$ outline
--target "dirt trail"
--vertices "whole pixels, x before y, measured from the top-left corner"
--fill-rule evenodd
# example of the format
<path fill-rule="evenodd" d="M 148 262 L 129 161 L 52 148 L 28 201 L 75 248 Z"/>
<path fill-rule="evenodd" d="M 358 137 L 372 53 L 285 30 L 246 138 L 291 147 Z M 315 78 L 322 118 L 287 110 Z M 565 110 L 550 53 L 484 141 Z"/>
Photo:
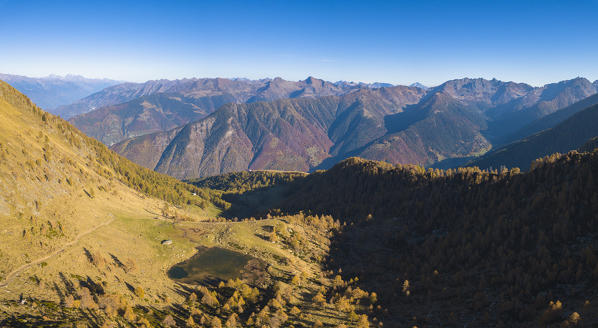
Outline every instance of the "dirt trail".
<path fill-rule="evenodd" d="M 62 247 L 43 257 L 35 260 L 29 263 L 23 265 L 10 272 L 6 277 L 2 283 L 0 283 L 0 287 L 7 287 L 8 283 L 15 275 L 24 270 L 32 266 L 40 263 L 64 251 L 75 244 L 83 237 L 89 234 L 94 232 L 98 229 L 107 225 L 113 222 L 116 218 L 113 218 L 93 228 L 83 232 L 77 235 L 75 239 L 62 246 Z"/>

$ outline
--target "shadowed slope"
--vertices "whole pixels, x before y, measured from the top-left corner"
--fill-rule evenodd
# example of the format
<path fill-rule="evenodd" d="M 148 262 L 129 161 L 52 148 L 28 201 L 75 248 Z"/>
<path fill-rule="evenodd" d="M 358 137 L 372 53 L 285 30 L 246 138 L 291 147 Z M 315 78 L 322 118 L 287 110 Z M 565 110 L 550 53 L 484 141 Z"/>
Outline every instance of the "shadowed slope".
<path fill-rule="evenodd" d="M 382 307 L 389 306 L 387 314 L 377 313 L 387 324 L 394 326 L 442 326 L 446 325 L 484 327 L 504 324 L 508 326 L 527 327 L 539 324 L 567 325 L 571 313 L 577 312 L 586 325 L 598 323 L 596 289 L 598 262 L 597 222 L 598 194 L 596 175 L 598 164 L 598 152 L 580 154 L 573 152 L 565 155 L 554 155 L 536 162 L 531 172 L 521 173 L 517 170 L 497 172 L 485 172 L 475 168 L 462 168 L 455 170 L 426 170 L 417 166 L 399 166 L 353 158 L 343 161 L 328 171 L 315 173 L 294 182 L 282 201 L 276 205 L 286 211 L 329 215 L 351 223 L 335 240 L 329 264 L 332 269 L 341 269 L 344 277 L 359 277 L 360 284 L 379 293 Z M 561 307 L 550 306 L 558 301 Z"/>
<path fill-rule="evenodd" d="M 589 139 L 598 135 L 598 105 L 594 105 L 579 112 L 568 119 L 552 128 L 528 137 L 496 150 L 473 161 L 469 164 L 485 168 L 498 168 L 502 166 L 511 167 L 519 167 L 523 169 L 528 169 L 530 164 L 534 159 L 549 155 L 558 152 L 563 153 L 580 147 Z"/>

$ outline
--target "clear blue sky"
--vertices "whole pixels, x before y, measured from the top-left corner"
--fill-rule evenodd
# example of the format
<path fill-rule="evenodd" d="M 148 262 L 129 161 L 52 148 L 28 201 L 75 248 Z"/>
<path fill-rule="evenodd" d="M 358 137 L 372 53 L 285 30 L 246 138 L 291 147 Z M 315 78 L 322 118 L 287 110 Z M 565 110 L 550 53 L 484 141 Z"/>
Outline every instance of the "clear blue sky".
<path fill-rule="evenodd" d="M 163 78 L 204 77 L 237 77 L 258 78 L 279 76 L 291 80 L 303 79 L 310 75 L 334 81 L 341 80 L 373 82 L 377 81 L 406 84 L 418 81 L 430 85 L 461 77 L 479 77 L 526 82 L 536 85 L 580 76 L 598 80 L 598 0 L 527 1 L 493 0 L 459 1 L 438 0 L 380 1 L 248 1 L 50 1 L 0 0 L 0 72 L 33 76 L 68 73 L 133 81 Z"/>

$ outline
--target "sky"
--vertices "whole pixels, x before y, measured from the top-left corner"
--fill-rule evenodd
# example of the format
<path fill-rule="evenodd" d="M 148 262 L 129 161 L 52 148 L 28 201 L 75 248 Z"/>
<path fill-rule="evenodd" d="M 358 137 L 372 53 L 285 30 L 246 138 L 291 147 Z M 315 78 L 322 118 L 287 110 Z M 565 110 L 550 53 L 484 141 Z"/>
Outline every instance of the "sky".
<path fill-rule="evenodd" d="M 91 77 L 141 82 L 161 78 L 175 79 L 193 77 L 241 77 L 253 79 L 279 77 L 296 81 L 311 76 L 333 81 L 339 80 L 404 84 L 420 82 L 426 85 L 436 85 L 450 79 L 466 77 L 494 78 L 540 85 L 581 76 L 593 80 L 598 79 L 598 0 L 521 0 L 433 1 L 429 0 L 377 1 L 290 0 L 282 1 L 125 1 L 54 1 L 0 0 L 0 73 L 36 76 L 75 74 Z"/>

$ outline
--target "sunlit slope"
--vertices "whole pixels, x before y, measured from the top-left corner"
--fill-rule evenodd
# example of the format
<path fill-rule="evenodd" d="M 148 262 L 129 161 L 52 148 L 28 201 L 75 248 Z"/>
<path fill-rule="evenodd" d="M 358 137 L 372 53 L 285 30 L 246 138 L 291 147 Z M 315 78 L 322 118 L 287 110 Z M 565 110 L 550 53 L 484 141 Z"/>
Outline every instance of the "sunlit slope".
<path fill-rule="evenodd" d="M 85 136 L 64 121 L 39 109 L 31 101 L 4 82 L 0 82 L 0 218 L 2 228 L 0 232 L 0 286 L 23 283 L 23 275 L 31 267 L 47 262 L 44 258 L 66 251 L 78 241 L 116 225 L 119 219 L 125 217 L 135 219 L 152 218 L 169 206 L 172 216 L 175 208 L 168 203 L 177 203 L 176 215 L 182 218 L 196 219 L 218 209 L 208 200 L 217 197 L 208 192 L 140 167 L 115 154 L 98 142 Z M 122 237 L 131 238 L 134 231 L 128 229 Z"/>
<path fill-rule="evenodd" d="M 364 314 L 372 304 L 368 293 L 354 287 L 354 281 L 332 280 L 332 272 L 324 271 L 324 261 L 328 253 L 332 230 L 341 227 L 329 217 L 306 217 L 301 215 L 257 221 L 229 222 L 214 217 L 222 210 L 214 204 L 229 205 L 221 200 L 220 193 L 198 188 L 138 166 L 114 154 L 98 142 L 85 136 L 64 121 L 42 111 L 6 83 L 0 85 L 0 327 L 69 327 L 73 326 L 110 327 L 162 327 L 203 326 L 233 325 L 234 321 L 243 326 L 334 326 L 369 321 Z M 215 285 L 212 281 L 182 284 L 170 278 L 168 272 L 176 264 L 192 257 L 198 247 L 216 247 L 250 256 L 258 261 L 238 280 Z M 332 300 L 340 292 L 357 296 L 342 299 L 338 307 Z"/>

